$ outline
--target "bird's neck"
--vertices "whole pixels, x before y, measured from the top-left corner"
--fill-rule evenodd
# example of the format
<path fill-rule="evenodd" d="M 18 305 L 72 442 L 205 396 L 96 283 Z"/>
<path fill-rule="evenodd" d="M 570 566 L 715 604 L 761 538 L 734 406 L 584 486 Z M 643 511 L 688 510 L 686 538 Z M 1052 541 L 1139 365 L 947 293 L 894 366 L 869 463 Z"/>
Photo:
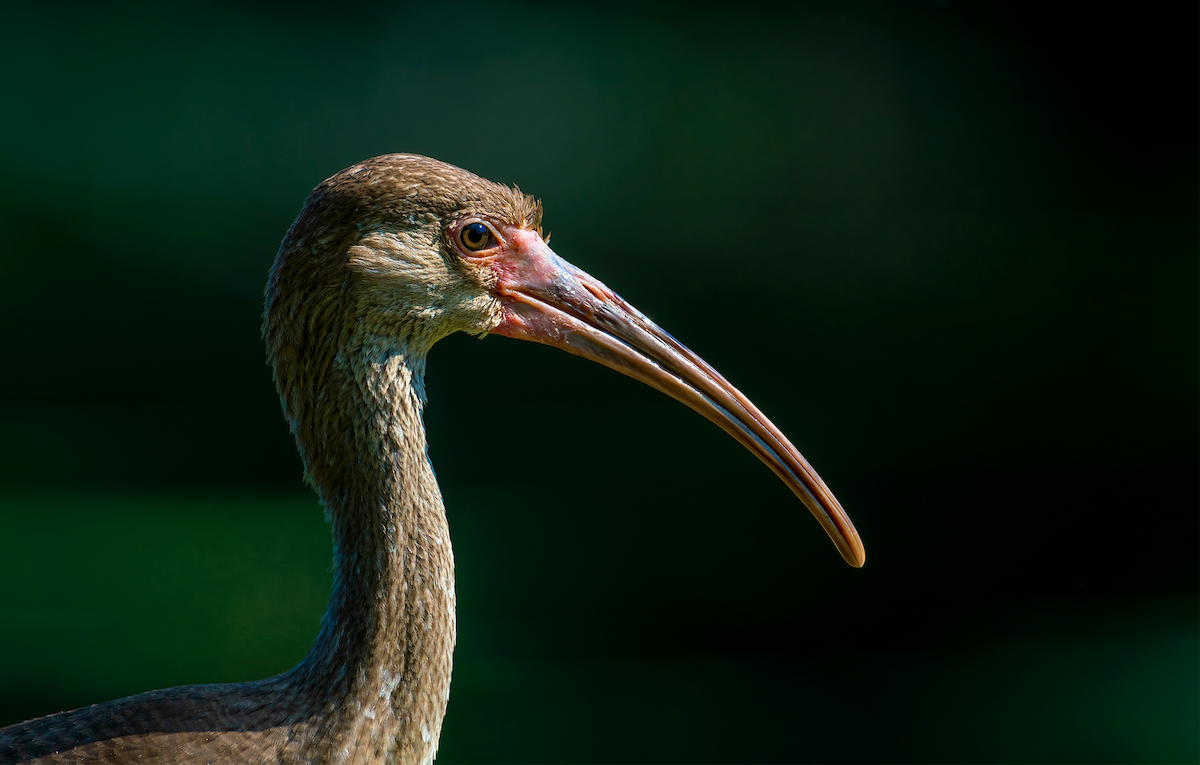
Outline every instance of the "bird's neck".
<path fill-rule="evenodd" d="M 317 720 L 324 716 L 316 753 L 338 762 L 360 747 L 381 748 L 398 762 L 431 762 L 436 749 L 448 697 L 455 633 L 455 605 L 453 555 L 443 504 L 428 457 L 422 414 L 424 399 L 424 352 L 366 349 L 358 359 L 338 360 L 349 367 L 337 399 L 316 410 L 325 414 L 302 446 L 308 475 L 320 494 L 333 528 L 335 577 L 331 599 L 320 633 L 308 657 L 289 674 L 289 685 L 322 707 L 313 711 Z"/>

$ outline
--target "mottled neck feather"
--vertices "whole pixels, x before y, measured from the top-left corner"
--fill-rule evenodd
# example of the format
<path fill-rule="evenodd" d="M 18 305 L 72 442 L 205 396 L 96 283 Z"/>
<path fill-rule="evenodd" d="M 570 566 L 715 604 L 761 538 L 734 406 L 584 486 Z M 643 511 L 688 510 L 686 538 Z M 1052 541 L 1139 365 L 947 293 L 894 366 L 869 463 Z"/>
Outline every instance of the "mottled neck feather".
<path fill-rule="evenodd" d="M 455 629 L 452 551 L 444 511 L 428 458 L 422 421 L 424 350 L 364 348 L 360 357 L 342 361 L 353 366 L 333 401 L 326 400 L 327 423 L 309 423 L 325 437 L 302 446 L 306 464 L 332 522 L 335 545 L 335 582 L 323 627 L 308 657 L 289 672 L 257 682 L 191 686 L 155 691 L 22 723 L 0 730 L 0 762 L 225 762 L 427 763 L 433 760 L 448 697 Z M 321 465 L 344 471 L 336 484 L 318 480 L 330 475 Z"/>
<path fill-rule="evenodd" d="M 377 761 L 391 756 L 401 763 L 431 761 L 436 749 L 449 692 L 455 632 L 455 603 L 452 550 L 444 508 L 429 459 L 422 418 L 425 348 L 388 350 L 367 345 L 349 364 L 341 397 L 324 408 L 332 421 L 347 417 L 321 440 L 302 444 L 305 461 L 333 525 L 335 574 L 333 594 L 320 633 L 309 656 L 288 674 L 293 691 L 320 704 L 313 712 L 324 730 L 314 732 L 314 755 L 332 761 Z M 328 475 L 317 465 L 334 466 L 337 483 L 320 480 Z"/>

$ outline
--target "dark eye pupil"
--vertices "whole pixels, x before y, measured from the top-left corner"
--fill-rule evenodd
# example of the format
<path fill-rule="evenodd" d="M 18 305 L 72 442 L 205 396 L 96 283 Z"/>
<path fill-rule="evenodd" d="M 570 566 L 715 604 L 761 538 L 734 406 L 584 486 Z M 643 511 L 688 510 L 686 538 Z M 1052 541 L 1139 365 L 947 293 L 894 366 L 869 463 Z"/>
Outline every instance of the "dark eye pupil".
<path fill-rule="evenodd" d="M 470 248 L 476 249 L 481 248 L 487 243 L 489 236 L 488 230 L 482 223 L 474 223 L 467 226 L 463 229 L 463 242 Z"/>

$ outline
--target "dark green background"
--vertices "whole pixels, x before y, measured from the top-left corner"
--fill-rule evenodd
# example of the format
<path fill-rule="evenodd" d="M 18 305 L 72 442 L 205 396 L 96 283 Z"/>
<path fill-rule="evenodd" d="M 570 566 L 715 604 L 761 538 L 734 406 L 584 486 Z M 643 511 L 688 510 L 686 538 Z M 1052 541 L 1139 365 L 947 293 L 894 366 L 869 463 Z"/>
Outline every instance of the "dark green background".
<path fill-rule="evenodd" d="M 262 285 L 279 240 L 311 187 L 333 172 L 373 154 L 423 152 L 543 197 L 556 251 L 614 288 L 725 373 L 786 431 L 824 475 L 856 522 L 869 552 L 865 570 L 847 568 L 800 504 L 749 453 L 686 408 L 605 369 L 533 344 L 455 336 L 433 351 L 428 378 L 430 446 L 448 504 L 459 568 L 460 646 L 440 761 L 1195 761 L 1200 758 L 1197 581 L 1197 89 L 1194 3 L 1176 18 L 1159 8 L 1071 11 L 1038 3 L 915 2 L 655 7 L 643 3 L 375 5 L 345 3 L 5 4 L 0 16 L 3 72 L 0 462 L 0 723 L 171 684 L 252 679 L 285 670 L 305 654 L 329 593 L 329 530 L 302 480 L 258 340 Z"/>

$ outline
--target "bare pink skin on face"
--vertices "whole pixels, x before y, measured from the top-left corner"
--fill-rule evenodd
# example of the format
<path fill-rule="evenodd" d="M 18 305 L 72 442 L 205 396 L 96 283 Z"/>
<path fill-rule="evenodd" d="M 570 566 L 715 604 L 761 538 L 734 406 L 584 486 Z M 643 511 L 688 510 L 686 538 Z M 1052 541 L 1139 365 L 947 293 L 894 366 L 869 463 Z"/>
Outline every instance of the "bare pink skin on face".
<path fill-rule="evenodd" d="M 557 345 L 565 342 L 567 333 L 584 329 L 581 320 L 563 310 L 567 306 L 592 314 L 597 305 L 621 300 L 614 293 L 601 283 L 557 256 L 536 231 L 505 226 L 500 233 L 505 240 L 491 265 L 497 279 L 494 291 L 501 300 L 504 314 L 501 323 L 492 331 L 496 334 Z"/>

